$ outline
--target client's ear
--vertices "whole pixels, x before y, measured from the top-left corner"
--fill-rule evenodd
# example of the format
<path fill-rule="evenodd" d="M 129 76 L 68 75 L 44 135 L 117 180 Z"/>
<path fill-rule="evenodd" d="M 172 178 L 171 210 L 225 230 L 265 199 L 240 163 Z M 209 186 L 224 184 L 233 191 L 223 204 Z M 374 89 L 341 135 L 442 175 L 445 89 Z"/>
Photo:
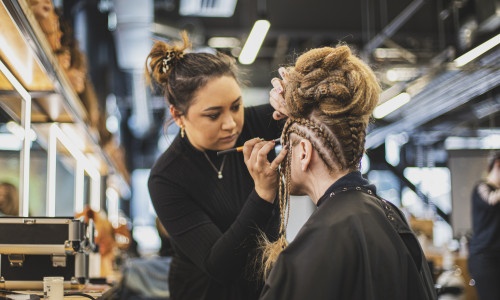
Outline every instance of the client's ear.
<path fill-rule="evenodd" d="M 310 141 L 306 139 L 301 139 L 299 145 L 298 154 L 300 161 L 301 169 L 302 171 L 306 171 L 310 165 L 313 149 L 312 145 Z"/>

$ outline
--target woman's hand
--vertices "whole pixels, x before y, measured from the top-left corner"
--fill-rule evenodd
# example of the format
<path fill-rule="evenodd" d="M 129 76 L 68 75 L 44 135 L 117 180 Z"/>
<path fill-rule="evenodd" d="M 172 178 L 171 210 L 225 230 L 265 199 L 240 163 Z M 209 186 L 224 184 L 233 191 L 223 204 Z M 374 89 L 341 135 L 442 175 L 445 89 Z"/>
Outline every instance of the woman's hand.
<path fill-rule="evenodd" d="M 278 120 L 283 119 L 288 117 L 288 113 L 285 107 L 285 100 L 283 96 L 284 90 L 284 85 L 286 85 L 288 77 L 288 74 L 285 68 L 282 67 L 278 70 L 282 78 L 282 79 L 277 78 L 273 78 L 271 81 L 273 88 L 270 92 L 270 103 L 276 111 L 273 114 L 273 119 Z"/>
<path fill-rule="evenodd" d="M 288 149 L 289 148 L 285 146 L 277 157 L 270 163 L 267 159 L 267 155 L 275 146 L 275 141 L 263 141 L 259 138 L 255 138 L 246 142 L 245 142 L 243 150 L 244 158 L 245 163 L 254 181 L 257 194 L 266 201 L 273 203 L 278 189 L 279 175 L 277 171 L 278 167 L 285 157 Z"/>

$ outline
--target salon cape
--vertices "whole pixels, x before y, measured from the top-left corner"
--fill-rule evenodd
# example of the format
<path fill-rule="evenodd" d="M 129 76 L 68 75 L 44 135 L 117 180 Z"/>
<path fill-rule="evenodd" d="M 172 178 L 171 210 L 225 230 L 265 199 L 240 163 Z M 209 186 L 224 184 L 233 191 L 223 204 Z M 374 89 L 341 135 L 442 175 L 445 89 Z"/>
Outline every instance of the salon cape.
<path fill-rule="evenodd" d="M 359 172 L 352 172 L 342 178 L 333 185 L 321 200 L 318 207 L 291 243 L 279 256 L 266 282 L 260 299 L 346 299 L 414 300 L 437 299 L 429 269 L 420 245 L 397 207 L 375 196 L 373 186 L 367 184 Z"/>

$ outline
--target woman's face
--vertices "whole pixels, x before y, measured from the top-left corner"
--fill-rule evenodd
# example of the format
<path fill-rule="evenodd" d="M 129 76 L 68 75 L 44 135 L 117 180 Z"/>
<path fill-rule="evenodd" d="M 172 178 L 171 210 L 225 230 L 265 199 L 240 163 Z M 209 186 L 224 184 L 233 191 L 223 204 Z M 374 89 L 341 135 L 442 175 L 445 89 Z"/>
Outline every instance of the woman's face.
<path fill-rule="evenodd" d="M 51 0 L 31 0 L 30 3 L 31 8 L 36 18 L 40 21 L 40 19 L 46 19 L 54 8 Z"/>
<path fill-rule="evenodd" d="M 224 76 L 212 79 L 203 87 L 196 92 L 194 96 L 193 102 L 188 109 L 187 113 L 176 120 L 178 125 L 184 126 L 187 137 L 193 146 L 199 150 L 223 150 L 231 148 L 235 146 L 236 141 L 240 134 L 244 123 L 244 113 L 241 93 L 241 89 L 235 79 L 229 76 Z"/>
<path fill-rule="evenodd" d="M 0 185 L 0 208 L 1 208 L 8 205 L 7 201 L 8 193 L 8 189 L 4 185 Z"/>

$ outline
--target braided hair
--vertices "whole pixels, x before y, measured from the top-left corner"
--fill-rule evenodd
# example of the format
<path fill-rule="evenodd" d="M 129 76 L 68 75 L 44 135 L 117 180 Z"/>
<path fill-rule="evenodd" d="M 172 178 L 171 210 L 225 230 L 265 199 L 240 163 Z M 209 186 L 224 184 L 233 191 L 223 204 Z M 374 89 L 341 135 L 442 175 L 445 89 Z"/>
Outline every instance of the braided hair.
<path fill-rule="evenodd" d="M 348 46 L 339 46 L 334 48 L 328 47 L 313 49 L 303 54 L 298 58 L 294 67 L 288 69 L 289 75 L 284 91 L 285 104 L 289 117 L 283 129 L 282 136 L 284 146 L 291 142 L 285 162 L 280 169 L 280 178 L 285 182 L 280 182 L 279 193 L 281 216 L 280 237 L 276 242 L 272 243 L 264 239 L 261 240 L 262 256 L 262 273 L 266 277 L 278 255 L 286 246 L 285 234 L 288 217 L 283 210 L 289 210 L 289 195 L 290 187 L 292 147 L 299 140 L 291 138 L 291 133 L 309 140 L 315 150 L 330 172 L 357 170 L 364 151 L 366 128 L 373 110 L 377 104 L 380 91 L 380 87 L 372 70 L 363 62 L 352 54 Z"/>

